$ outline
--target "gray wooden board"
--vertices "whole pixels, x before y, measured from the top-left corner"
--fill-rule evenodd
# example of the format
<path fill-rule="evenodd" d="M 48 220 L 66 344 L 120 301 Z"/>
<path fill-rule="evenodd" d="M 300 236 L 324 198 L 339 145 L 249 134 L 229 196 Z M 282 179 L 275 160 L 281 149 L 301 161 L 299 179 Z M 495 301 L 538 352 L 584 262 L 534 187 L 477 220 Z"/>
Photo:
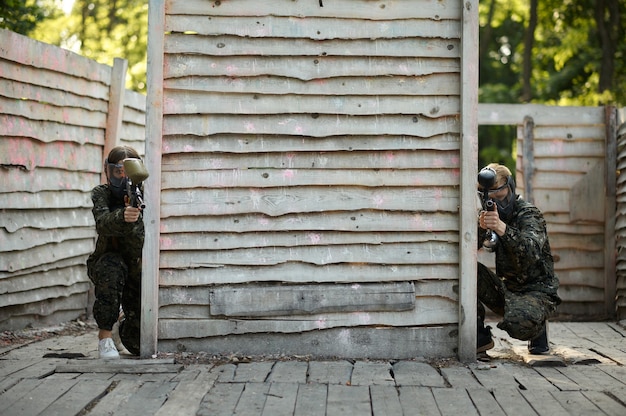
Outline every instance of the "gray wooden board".
<path fill-rule="evenodd" d="M 243 391 L 235 408 L 234 413 L 239 416 L 256 416 L 261 414 L 267 399 L 267 397 L 271 384 L 269 383 L 260 383 L 254 382 L 252 383 L 246 383 Z"/>
<path fill-rule="evenodd" d="M 251 317 L 256 316 L 272 316 L 288 314 L 311 314 L 329 312 L 398 311 L 411 310 L 415 305 L 415 288 L 413 282 L 397 282 L 393 283 L 377 283 L 314 285 L 282 285 L 265 287 L 256 285 L 216 287 L 210 291 L 210 311 L 212 315 L 239 316 Z"/>
<path fill-rule="evenodd" d="M 557 388 L 536 371 L 532 368 L 527 367 L 512 363 L 502 363 L 501 365 L 514 379 L 519 384 L 519 388 L 523 390 L 543 390 L 547 391 L 552 390 L 557 390 Z"/>
<path fill-rule="evenodd" d="M 344 416 L 347 414 L 354 416 L 371 416 L 372 412 L 370 400 L 369 388 L 366 386 L 355 386 L 333 385 L 328 387 L 327 407 L 326 416 Z"/>
<path fill-rule="evenodd" d="M 167 381 L 165 382 L 145 382 L 128 401 L 123 408 L 119 409 L 115 414 L 117 416 L 135 416 L 139 414 L 154 415 L 160 408 L 166 400 L 171 391 L 177 386 L 176 382 Z"/>
<path fill-rule="evenodd" d="M 585 416 L 599 414 L 600 412 L 597 406 L 593 403 L 580 391 L 562 391 L 558 392 L 551 392 L 554 398 L 568 411 L 570 415 L 576 415 Z"/>
<path fill-rule="evenodd" d="M 40 385 L 44 381 L 37 379 L 23 379 L 16 383 L 11 386 L 8 390 L 3 392 L 0 396 L 0 413 L 4 414 L 5 411 L 16 403 L 24 397 L 28 397 L 35 388 Z"/>
<path fill-rule="evenodd" d="M 104 396 L 100 399 L 90 411 L 89 415 L 100 416 L 116 415 L 123 410 L 134 395 L 135 395 L 142 385 L 141 381 L 133 380 L 122 380 L 114 383 L 113 388 Z"/>
<path fill-rule="evenodd" d="M 506 414 L 518 416 L 534 416 L 535 412 L 525 399 L 520 393 L 519 389 L 508 387 L 494 389 L 493 394 L 495 399 L 502 408 Z"/>
<path fill-rule="evenodd" d="M 430 388 L 426 387 L 408 386 L 401 386 L 398 388 L 399 394 L 399 398 L 401 406 L 405 415 L 427 416 L 440 415 L 435 399 Z"/>
<path fill-rule="evenodd" d="M 212 387 L 219 375 L 219 372 L 212 371 L 206 366 L 194 366 L 181 373 L 185 375 L 192 374 L 196 376 L 181 379 L 178 384 L 168 397 L 166 401 L 156 414 L 162 416 L 168 416 L 174 414 L 195 414 L 199 410 L 200 404 L 203 398 Z"/>
<path fill-rule="evenodd" d="M 396 387 L 388 385 L 370 385 L 370 397 L 372 409 L 372 414 L 376 416 L 382 415 L 383 416 L 392 416 L 396 415 L 400 416 L 404 415 Z"/>
<path fill-rule="evenodd" d="M 554 400 L 554 398 L 549 391 L 534 389 L 532 390 L 522 390 L 521 394 L 525 397 L 528 402 L 539 415 L 560 416 L 568 416 L 569 412 L 557 401 Z"/>
<path fill-rule="evenodd" d="M 391 365 L 387 362 L 372 362 L 358 361 L 353 365 L 353 369 L 351 381 L 351 386 L 368 385 L 395 385 L 395 381 L 391 374 Z"/>
<path fill-rule="evenodd" d="M 626 414 L 626 406 L 622 403 L 619 402 L 605 393 L 600 391 L 583 391 L 582 394 L 605 413 L 611 416 L 622 416 Z"/>
<path fill-rule="evenodd" d="M 557 370 L 578 384 L 583 390 L 594 390 L 607 391 L 619 385 L 626 387 L 626 385 L 616 379 L 605 372 L 596 367 L 580 366 L 568 366 Z M 626 381 L 623 378 L 622 381 Z"/>
<path fill-rule="evenodd" d="M 471 366 L 470 368 L 474 376 L 479 382 L 483 386 L 488 389 L 494 389 L 503 387 L 512 388 L 518 388 L 518 383 L 508 371 L 500 365 L 479 365 L 477 366 Z"/>
<path fill-rule="evenodd" d="M 293 416 L 326 416 L 326 407 L 329 385 L 327 384 L 310 383 L 308 384 L 299 384 L 294 412 Z"/>
<path fill-rule="evenodd" d="M 2 410 L 3 416 L 9 416 L 36 415 L 42 412 L 59 397 L 63 395 L 66 391 L 76 384 L 77 380 L 56 380 L 48 381 L 44 380 L 33 389 L 28 392 L 10 406 Z"/>
<path fill-rule="evenodd" d="M 229 382 L 233 380 L 235 376 L 235 371 L 237 367 L 235 364 L 223 364 L 218 366 L 214 369 L 218 374 L 218 382 L 224 383 Z"/>
<path fill-rule="evenodd" d="M 275 363 L 272 361 L 266 361 L 262 362 L 239 363 L 236 368 L 232 382 L 251 382 L 262 383 L 267 379 Z"/>
<path fill-rule="evenodd" d="M 575 382 L 560 372 L 555 368 L 545 367 L 541 367 L 536 369 L 544 378 L 554 385 L 561 391 L 576 391 L 582 389 Z"/>
<path fill-rule="evenodd" d="M 472 371 L 468 368 L 464 367 L 450 367 L 446 368 L 441 368 L 441 372 L 443 376 L 449 385 L 453 387 L 466 388 L 479 387 L 483 387 L 477 380 L 473 375 Z"/>
<path fill-rule="evenodd" d="M 92 402 L 98 399 L 104 395 L 112 382 L 107 380 L 89 379 L 91 380 L 77 380 L 76 384 L 73 386 L 64 394 L 46 408 L 43 413 L 47 416 L 57 416 L 77 415 Z"/>
<path fill-rule="evenodd" d="M 196 413 L 198 416 L 221 415 L 226 415 L 233 414 L 240 397 L 245 386 L 245 383 L 216 383 L 203 398 L 200 404 L 198 412 Z"/>
<path fill-rule="evenodd" d="M 296 382 L 276 382 L 271 384 L 263 410 L 262 415 L 269 416 L 292 416 L 294 412 L 297 398 L 299 384 Z"/>
<path fill-rule="evenodd" d="M 337 384 L 344 385 L 351 381 L 353 366 L 350 362 L 341 360 L 343 361 L 313 361 L 309 363 L 309 370 L 308 381 L 312 383 L 321 383 L 330 385 Z"/>
<path fill-rule="evenodd" d="M 278 361 L 273 367 L 268 379 L 269 382 L 292 383 L 301 383 L 303 384 L 307 382 L 307 377 L 308 363 L 300 361 Z"/>
<path fill-rule="evenodd" d="M 176 373 L 183 369 L 183 364 L 174 364 L 170 361 L 158 362 L 144 362 L 141 360 L 127 360 L 121 359 L 119 360 L 98 360 L 70 362 L 63 364 L 56 365 L 55 371 L 59 373 L 69 372 L 70 373 L 99 373 L 97 372 L 112 373 L 140 374 L 153 373 Z"/>
<path fill-rule="evenodd" d="M 421 362 L 403 360 L 394 363 L 392 368 L 395 381 L 397 386 L 407 386 L 411 385 L 416 386 L 445 387 L 445 381 L 441 374 L 437 370 L 427 363 Z"/>
<path fill-rule="evenodd" d="M 464 388 L 453 388 L 455 387 L 442 389 L 433 387 L 432 392 L 439 410 L 443 416 L 456 416 L 461 415 L 468 416 L 479 415 L 471 400 L 467 392 Z"/>
<path fill-rule="evenodd" d="M 500 415 L 504 416 L 507 414 L 502 408 L 499 404 L 494 397 L 492 392 L 486 389 L 482 388 L 468 388 L 467 391 L 474 405 L 481 416 L 486 415 L 491 415 L 495 416 Z"/>

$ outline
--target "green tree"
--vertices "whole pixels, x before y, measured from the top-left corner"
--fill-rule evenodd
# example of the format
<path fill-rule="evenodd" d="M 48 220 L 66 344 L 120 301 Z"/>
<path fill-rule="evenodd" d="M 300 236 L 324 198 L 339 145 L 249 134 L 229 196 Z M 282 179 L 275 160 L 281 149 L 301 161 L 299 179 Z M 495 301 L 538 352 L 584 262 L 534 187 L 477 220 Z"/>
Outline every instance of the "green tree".
<path fill-rule="evenodd" d="M 148 0 L 76 0 L 70 14 L 59 14 L 40 23 L 35 30 L 31 33 L 31 37 L 47 43 L 60 46 L 73 51 L 101 63 L 111 65 L 116 57 L 125 58 L 128 62 L 127 88 L 142 92 L 146 92 L 146 74 L 148 15 Z"/>
<path fill-rule="evenodd" d="M 49 6 L 35 0 L 0 0 L 0 28 L 7 29 L 20 34 L 27 35 L 43 20 L 50 17 L 55 12 L 55 8 Z"/>

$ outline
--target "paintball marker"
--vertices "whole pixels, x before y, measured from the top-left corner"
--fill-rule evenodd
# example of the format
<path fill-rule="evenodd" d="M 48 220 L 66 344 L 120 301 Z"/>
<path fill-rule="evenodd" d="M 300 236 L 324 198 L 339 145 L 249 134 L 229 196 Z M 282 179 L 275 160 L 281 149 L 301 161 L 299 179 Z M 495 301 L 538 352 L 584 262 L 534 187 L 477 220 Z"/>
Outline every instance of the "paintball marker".
<path fill-rule="evenodd" d="M 148 178 L 149 175 L 142 161 L 136 158 L 127 158 L 123 160 L 124 171 L 127 177 L 128 178 L 126 188 L 129 205 L 133 207 L 145 208 L 141 187 L 143 181 Z"/>
<path fill-rule="evenodd" d="M 494 169 L 485 166 L 478 174 L 478 182 L 482 190 L 482 199 L 481 201 L 483 209 L 489 211 L 493 211 L 497 209 L 495 202 L 489 197 L 489 190 L 495 185 L 496 179 L 496 173 Z M 498 237 L 496 233 L 491 230 L 487 229 L 482 245 L 485 250 L 492 252 L 494 251 L 498 241 Z"/>

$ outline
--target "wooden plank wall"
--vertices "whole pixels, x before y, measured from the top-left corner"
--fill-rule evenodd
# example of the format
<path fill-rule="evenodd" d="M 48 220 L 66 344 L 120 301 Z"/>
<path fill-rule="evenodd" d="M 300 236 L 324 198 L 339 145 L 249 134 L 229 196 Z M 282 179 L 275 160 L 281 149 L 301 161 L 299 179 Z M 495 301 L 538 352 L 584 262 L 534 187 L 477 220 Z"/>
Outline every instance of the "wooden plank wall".
<path fill-rule="evenodd" d="M 162 188 L 160 213 L 159 350 L 187 350 L 257 352 L 278 351 L 290 354 L 385 356 L 454 356 L 457 345 L 459 253 L 460 95 L 460 62 L 461 2 L 336 0 L 330 1 L 221 1 L 165 1 L 163 100 Z M 345 294 L 341 303 L 336 300 L 338 290 Z M 324 308 L 301 306 L 319 302 Z M 301 296 L 299 311 L 293 294 Z"/>
<path fill-rule="evenodd" d="M 65 322 L 85 314 L 91 307 L 89 297 L 90 285 L 85 266 L 86 257 L 93 250 L 95 234 L 90 195 L 91 189 L 100 182 L 111 73 L 111 68 L 57 47 L 45 44 L 5 30 L 0 31 L 0 101 L 0 329 L 14 329 Z M 126 91 L 120 141 L 137 147 L 143 153 L 145 100 L 143 95 Z"/>
<path fill-rule="evenodd" d="M 607 317 L 606 298 L 607 281 L 615 277 L 606 266 L 606 250 L 612 250 L 607 246 L 606 239 L 613 240 L 613 230 L 606 230 L 606 218 L 605 207 L 608 202 L 605 183 L 607 149 L 606 138 L 605 111 L 604 107 L 558 107 L 538 105 L 512 105 L 480 104 L 479 124 L 512 124 L 518 126 L 516 175 L 517 191 L 528 200 L 532 200 L 544 212 L 555 263 L 555 270 L 560 280 L 559 294 L 563 300 L 558 312 L 561 318 L 586 319 L 595 319 Z"/>
<path fill-rule="evenodd" d="M 618 111 L 617 148 L 617 181 L 616 198 L 617 202 L 615 234 L 616 242 L 616 276 L 617 280 L 616 285 L 616 312 L 618 320 L 626 319 L 626 108 L 623 108 Z"/>

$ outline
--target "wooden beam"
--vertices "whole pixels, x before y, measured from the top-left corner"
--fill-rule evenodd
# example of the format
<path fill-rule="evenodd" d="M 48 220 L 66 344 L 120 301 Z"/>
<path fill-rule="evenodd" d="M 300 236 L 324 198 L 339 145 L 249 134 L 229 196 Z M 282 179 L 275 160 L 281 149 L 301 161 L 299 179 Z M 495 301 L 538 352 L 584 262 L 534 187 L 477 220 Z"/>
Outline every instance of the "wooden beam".
<path fill-rule="evenodd" d="M 616 217 L 617 157 L 617 113 L 616 108 L 608 105 L 605 109 L 606 146 L 605 147 L 606 153 L 605 166 L 606 182 L 605 223 L 605 247 L 604 251 L 605 259 L 605 305 L 607 318 L 611 319 L 616 316 L 616 296 L 617 286 L 616 263 L 616 242 L 615 235 Z"/>
<path fill-rule="evenodd" d="M 467 362 L 475 361 L 476 357 L 477 276 L 477 234 L 476 217 L 477 209 L 476 186 L 476 176 L 478 169 L 478 117 L 477 113 L 478 103 L 478 44 L 478 0 L 469 0 L 464 2 L 463 15 L 461 66 L 461 149 L 460 196 L 460 227 L 459 240 L 460 260 L 459 265 L 460 271 L 458 358 L 462 361 Z"/>
<path fill-rule="evenodd" d="M 163 93 L 163 55 L 165 16 L 165 0 L 150 0 L 149 5 L 148 44 L 147 59 L 148 72 L 147 77 L 146 128 L 146 148 L 145 163 L 150 176 L 145 183 L 147 208 L 144 213 L 144 221 L 146 225 L 146 233 L 143 251 L 142 268 L 142 281 L 141 302 L 142 306 L 141 325 L 140 356 L 145 359 L 156 353 L 157 347 L 159 254 L 161 157 L 162 135 Z"/>
<path fill-rule="evenodd" d="M 103 159 L 108 155 L 112 148 L 119 143 L 123 117 L 124 105 L 125 79 L 128 65 L 128 61 L 120 58 L 115 58 L 113 68 L 111 74 L 111 79 L 108 106 L 108 114 L 106 123 L 105 142 L 103 152 Z M 101 182 L 106 184 L 106 173 L 103 168 L 101 175 Z"/>

